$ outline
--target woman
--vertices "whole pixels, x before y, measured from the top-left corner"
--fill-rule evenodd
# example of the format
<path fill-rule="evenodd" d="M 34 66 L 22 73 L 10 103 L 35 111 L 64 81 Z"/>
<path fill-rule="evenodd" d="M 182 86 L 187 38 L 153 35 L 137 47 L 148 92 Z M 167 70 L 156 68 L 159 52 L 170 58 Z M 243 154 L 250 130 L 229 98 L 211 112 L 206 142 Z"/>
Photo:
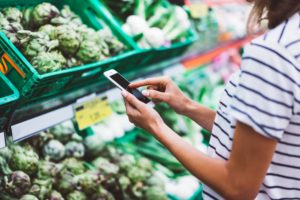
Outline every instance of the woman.
<path fill-rule="evenodd" d="M 212 132 L 209 148 L 208 155 L 199 152 L 183 140 L 166 125 L 155 110 L 146 106 L 129 93 L 123 92 L 127 110 L 130 121 L 150 132 L 173 153 L 182 164 L 205 184 L 204 191 L 204 199 L 235 199 L 239 200 L 256 199 L 300 199 L 300 0 L 254 0 L 254 7 L 250 16 L 248 25 L 251 28 L 260 23 L 262 19 L 267 19 L 269 30 L 262 36 L 254 40 L 245 49 L 241 70 L 233 75 L 226 88 L 220 102 L 219 108 L 216 112 L 194 102 L 187 98 L 170 79 L 162 77 L 149 79 L 131 84 L 133 88 L 144 86 L 149 86 L 144 94 L 156 101 L 162 101 L 167 103 L 179 114 L 185 115 L 192 119 L 204 128 Z"/>

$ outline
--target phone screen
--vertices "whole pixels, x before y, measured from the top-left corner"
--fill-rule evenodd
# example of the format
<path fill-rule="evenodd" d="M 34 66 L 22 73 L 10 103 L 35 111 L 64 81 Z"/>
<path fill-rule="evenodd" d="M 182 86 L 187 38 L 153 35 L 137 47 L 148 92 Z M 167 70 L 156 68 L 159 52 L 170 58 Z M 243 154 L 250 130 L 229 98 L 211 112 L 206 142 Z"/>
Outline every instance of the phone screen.
<path fill-rule="evenodd" d="M 130 88 L 128 87 L 130 83 L 130 82 L 125 79 L 124 77 L 117 73 L 111 76 L 110 77 L 122 87 L 126 89 L 126 90 L 132 94 L 138 99 L 144 103 L 146 103 L 146 104 L 150 102 L 150 99 L 149 99 L 142 94 L 139 90 Z"/>

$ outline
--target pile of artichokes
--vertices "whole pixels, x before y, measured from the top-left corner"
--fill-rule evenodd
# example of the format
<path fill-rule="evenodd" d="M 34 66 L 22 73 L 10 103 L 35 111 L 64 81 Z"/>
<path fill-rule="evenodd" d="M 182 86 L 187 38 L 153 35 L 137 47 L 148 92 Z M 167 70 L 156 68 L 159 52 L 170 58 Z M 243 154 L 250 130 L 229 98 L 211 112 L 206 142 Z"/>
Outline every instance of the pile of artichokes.
<path fill-rule="evenodd" d="M 152 164 L 148 159 L 127 154 L 116 147 L 113 143 L 104 145 L 99 153 L 92 155 L 87 151 L 89 143 L 85 142 L 86 139 L 79 136 L 71 125 L 73 123 L 67 123 L 50 129 L 33 138 L 28 141 L 18 144 L 10 144 L 5 148 L 0 150 L 0 200 L 7 200 L 97 200 L 166 200 L 168 199 L 164 189 L 164 183 L 154 172 Z"/>
<path fill-rule="evenodd" d="M 71 11 L 69 6 L 65 6 L 60 10 L 50 3 L 42 3 L 36 6 L 23 9 L 19 9 L 14 7 L 10 7 L 0 10 L 0 31 L 4 32 L 6 35 L 24 55 L 40 74 L 56 71 L 102 60 L 126 51 L 126 47 L 112 35 L 111 31 L 107 27 L 101 30 L 97 31 L 85 25 L 77 15 Z"/>

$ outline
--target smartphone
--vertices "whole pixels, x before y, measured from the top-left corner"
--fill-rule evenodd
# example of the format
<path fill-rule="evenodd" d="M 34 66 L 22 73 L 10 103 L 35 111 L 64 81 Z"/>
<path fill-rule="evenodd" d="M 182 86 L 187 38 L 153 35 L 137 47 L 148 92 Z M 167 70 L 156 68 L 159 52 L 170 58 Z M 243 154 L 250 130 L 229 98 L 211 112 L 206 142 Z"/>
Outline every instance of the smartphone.
<path fill-rule="evenodd" d="M 154 103 L 148 98 L 143 95 L 139 90 L 130 88 L 129 87 L 130 82 L 126 79 L 120 74 L 115 70 L 111 70 L 104 72 L 104 76 L 109 79 L 112 83 L 116 85 L 119 89 L 128 91 L 129 92 L 135 96 L 138 99 L 142 102 L 151 106 L 154 106 Z"/>

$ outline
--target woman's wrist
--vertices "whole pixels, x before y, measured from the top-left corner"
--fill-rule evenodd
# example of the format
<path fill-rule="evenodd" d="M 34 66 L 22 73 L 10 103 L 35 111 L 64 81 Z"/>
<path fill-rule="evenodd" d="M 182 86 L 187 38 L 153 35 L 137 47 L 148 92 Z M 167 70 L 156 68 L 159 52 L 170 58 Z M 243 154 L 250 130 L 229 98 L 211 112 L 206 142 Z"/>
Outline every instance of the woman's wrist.
<path fill-rule="evenodd" d="M 184 102 L 182 106 L 182 110 L 179 112 L 178 113 L 182 115 L 188 116 L 189 117 L 197 107 L 198 106 L 200 105 L 196 102 L 192 100 L 187 98 Z"/>

